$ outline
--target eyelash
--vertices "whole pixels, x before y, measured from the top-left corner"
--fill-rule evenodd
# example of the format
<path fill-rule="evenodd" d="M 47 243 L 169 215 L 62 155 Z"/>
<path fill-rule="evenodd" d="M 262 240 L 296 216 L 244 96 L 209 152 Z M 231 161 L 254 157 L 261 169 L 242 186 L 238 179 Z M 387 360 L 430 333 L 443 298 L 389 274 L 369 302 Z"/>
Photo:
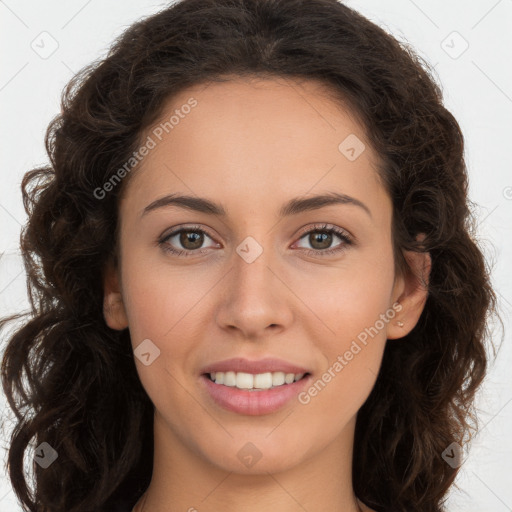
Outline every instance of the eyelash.
<path fill-rule="evenodd" d="M 344 242 L 336 247 L 331 249 L 320 250 L 308 249 L 303 249 L 307 255 L 320 256 L 327 256 L 341 252 L 354 243 L 353 239 L 346 231 L 331 225 L 325 224 L 319 224 L 300 234 L 299 240 L 312 233 L 317 232 L 334 233 Z M 158 241 L 159 245 L 166 251 L 180 257 L 184 257 L 195 256 L 199 254 L 203 254 L 209 250 L 178 250 L 174 249 L 167 244 L 167 240 L 182 232 L 190 232 L 206 234 L 209 238 L 213 238 L 205 231 L 198 226 L 190 226 L 175 230 Z"/>

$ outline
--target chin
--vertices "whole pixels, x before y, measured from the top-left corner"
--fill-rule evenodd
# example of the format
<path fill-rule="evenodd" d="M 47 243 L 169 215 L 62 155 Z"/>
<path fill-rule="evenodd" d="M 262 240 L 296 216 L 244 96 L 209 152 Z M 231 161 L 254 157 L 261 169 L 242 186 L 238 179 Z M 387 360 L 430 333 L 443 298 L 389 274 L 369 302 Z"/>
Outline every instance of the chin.
<path fill-rule="evenodd" d="M 267 430 L 264 434 L 257 436 L 245 435 L 240 438 L 231 439 L 220 448 L 220 453 L 212 453 L 211 449 L 203 455 L 209 459 L 210 463 L 224 471 L 245 475 L 266 475 L 270 473 L 277 473 L 289 470 L 298 465 L 306 458 L 307 454 L 297 450 L 297 444 L 285 446 L 279 437 L 269 441 Z"/>

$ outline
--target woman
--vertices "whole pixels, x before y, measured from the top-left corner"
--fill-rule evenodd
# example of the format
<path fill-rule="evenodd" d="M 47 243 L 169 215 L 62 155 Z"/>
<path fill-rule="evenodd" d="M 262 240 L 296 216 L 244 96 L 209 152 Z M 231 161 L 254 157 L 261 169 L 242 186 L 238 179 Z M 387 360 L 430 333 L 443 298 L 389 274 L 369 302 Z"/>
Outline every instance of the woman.
<path fill-rule="evenodd" d="M 443 105 L 440 90 L 416 55 L 374 24 L 336 0 L 184 0 L 130 27 L 115 43 L 105 60 L 82 71 L 67 86 L 61 113 L 49 127 L 46 143 L 52 165 L 27 172 L 22 185 L 29 221 L 21 239 L 31 292 L 33 316 L 9 338 L 3 361 L 1 382 L 18 420 L 9 451 L 9 473 L 16 495 L 29 510 L 40 512 L 197 510 L 201 511 L 440 511 L 460 465 L 460 452 L 469 435 L 473 397 L 486 372 L 487 315 L 496 305 L 483 255 L 473 239 L 461 130 Z M 23 471 L 23 452 L 34 437 L 35 492 L 32 496 Z"/>

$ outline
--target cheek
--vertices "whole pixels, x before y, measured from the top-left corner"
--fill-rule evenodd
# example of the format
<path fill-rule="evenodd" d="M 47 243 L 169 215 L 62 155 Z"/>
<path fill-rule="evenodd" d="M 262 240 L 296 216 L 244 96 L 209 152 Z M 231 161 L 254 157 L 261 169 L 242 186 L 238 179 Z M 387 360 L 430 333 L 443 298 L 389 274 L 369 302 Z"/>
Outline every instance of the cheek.
<path fill-rule="evenodd" d="M 135 359 L 140 380 L 155 404 L 164 396 L 169 400 L 180 400 L 179 391 L 180 387 L 177 383 L 189 379 L 206 333 L 210 327 L 206 324 L 211 321 L 211 315 L 204 311 L 205 300 L 218 280 L 218 276 L 210 269 L 194 270 L 190 267 L 171 266 L 164 258 L 133 250 L 123 258 L 122 275 L 123 293 L 128 319 L 131 340 L 134 351 L 145 340 L 149 340 L 158 348 L 158 355 L 150 365 L 146 365 Z M 184 400 L 190 400 L 190 396 L 183 396 Z"/>
<path fill-rule="evenodd" d="M 354 252 L 336 268 L 331 267 L 304 272 L 293 277 L 293 288 L 297 295 L 305 298 L 304 303 L 312 314 L 305 315 L 305 318 L 317 318 L 318 324 L 322 324 L 322 336 L 317 337 L 325 351 L 331 354 L 344 349 L 345 345 L 378 321 L 377 328 L 385 338 L 385 330 L 379 319 L 390 307 L 394 281 L 394 269 L 391 248 L 383 244 L 379 251 L 366 251 Z M 308 320 L 309 325 L 314 323 Z"/>
<path fill-rule="evenodd" d="M 348 414 L 355 414 L 366 399 L 372 389 L 378 374 L 387 338 L 386 333 L 387 325 L 392 322 L 396 312 L 390 303 L 394 277 L 392 253 L 390 248 L 388 254 L 382 252 L 380 257 L 360 258 L 356 264 L 348 266 L 329 279 L 317 280 L 315 287 L 304 288 L 303 293 L 307 291 L 308 305 L 317 315 L 324 325 L 321 337 L 318 329 L 315 335 L 316 344 L 322 355 L 323 362 L 314 384 L 303 397 L 301 404 L 311 403 L 322 416 L 322 411 L 332 411 L 333 417 L 339 415 L 340 419 Z"/>
<path fill-rule="evenodd" d="M 156 340 L 168 342 L 174 338 L 194 315 L 198 321 L 195 311 L 199 303 L 214 283 L 214 276 L 209 275 L 207 271 L 199 272 L 186 267 L 170 266 L 163 257 L 156 258 L 152 254 L 139 257 L 135 254 L 126 257 L 123 263 L 123 294 L 125 301 L 132 339 L 152 337 Z"/>
<path fill-rule="evenodd" d="M 191 329 L 192 324 L 197 327 L 198 319 L 193 306 L 199 301 L 203 293 L 181 274 L 164 268 L 148 265 L 139 265 L 136 259 L 128 257 L 124 259 L 123 294 L 125 298 L 131 341 L 136 357 L 138 346 L 145 342 L 149 349 L 151 362 L 147 366 L 142 360 L 135 357 L 136 366 L 140 381 L 158 411 L 174 410 L 178 404 L 182 404 L 181 409 L 185 410 L 186 403 L 191 404 L 190 395 L 185 392 L 182 386 L 194 354 L 198 351 L 198 340 Z"/>
<path fill-rule="evenodd" d="M 179 292 L 180 283 L 171 283 L 163 270 L 156 267 L 150 263 L 140 263 L 148 260 L 138 256 L 136 251 L 127 251 L 123 257 L 121 273 L 123 294 L 123 298 L 127 315 L 132 346 L 135 352 L 135 361 L 141 382 L 153 400 L 152 391 L 162 387 L 169 379 L 167 364 L 170 352 L 179 358 L 180 347 L 184 347 L 184 343 L 178 343 L 178 337 L 174 335 L 180 325 L 179 320 L 184 314 L 183 310 L 183 298 Z M 151 354 L 145 360 L 141 357 L 137 357 L 138 351 Z M 143 352 L 140 347 L 145 347 Z M 170 346 L 175 341 L 174 346 Z"/>

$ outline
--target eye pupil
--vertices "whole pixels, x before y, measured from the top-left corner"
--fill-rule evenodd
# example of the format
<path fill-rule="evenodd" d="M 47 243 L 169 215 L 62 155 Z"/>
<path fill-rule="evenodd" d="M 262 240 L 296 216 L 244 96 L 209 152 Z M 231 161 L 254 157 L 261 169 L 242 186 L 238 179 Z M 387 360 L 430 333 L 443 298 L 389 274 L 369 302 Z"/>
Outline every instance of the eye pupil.
<path fill-rule="evenodd" d="M 332 234 L 324 232 L 318 232 L 310 234 L 310 241 L 312 246 L 318 249 L 324 249 L 328 248 L 331 244 L 332 238 Z M 320 243 L 320 247 L 315 247 L 315 244 L 318 240 Z"/>
<path fill-rule="evenodd" d="M 315 254 L 331 254 L 339 251 L 345 246 L 351 244 L 350 240 L 340 232 L 334 229 L 325 229 L 329 226 L 317 226 L 316 229 L 309 231 L 307 235 L 309 243 Z M 195 228 L 184 229 L 178 230 L 168 236 L 160 242 L 165 246 L 177 244 L 180 245 L 182 250 L 177 250 L 165 247 L 170 252 L 182 256 L 202 253 L 197 249 L 201 249 L 205 240 L 205 236 L 209 237 L 202 229 L 194 227 Z M 336 249 L 331 249 L 333 241 L 333 236 L 336 236 L 344 242 Z M 178 236 L 179 241 L 173 243 L 167 241 Z M 302 238 L 306 237 L 305 233 Z"/>
<path fill-rule="evenodd" d="M 180 244 L 187 249 L 191 250 L 195 249 L 200 248 L 203 242 L 203 235 L 197 232 L 189 231 L 182 231 L 180 234 Z M 192 246 L 188 245 L 192 241 Z"/>

